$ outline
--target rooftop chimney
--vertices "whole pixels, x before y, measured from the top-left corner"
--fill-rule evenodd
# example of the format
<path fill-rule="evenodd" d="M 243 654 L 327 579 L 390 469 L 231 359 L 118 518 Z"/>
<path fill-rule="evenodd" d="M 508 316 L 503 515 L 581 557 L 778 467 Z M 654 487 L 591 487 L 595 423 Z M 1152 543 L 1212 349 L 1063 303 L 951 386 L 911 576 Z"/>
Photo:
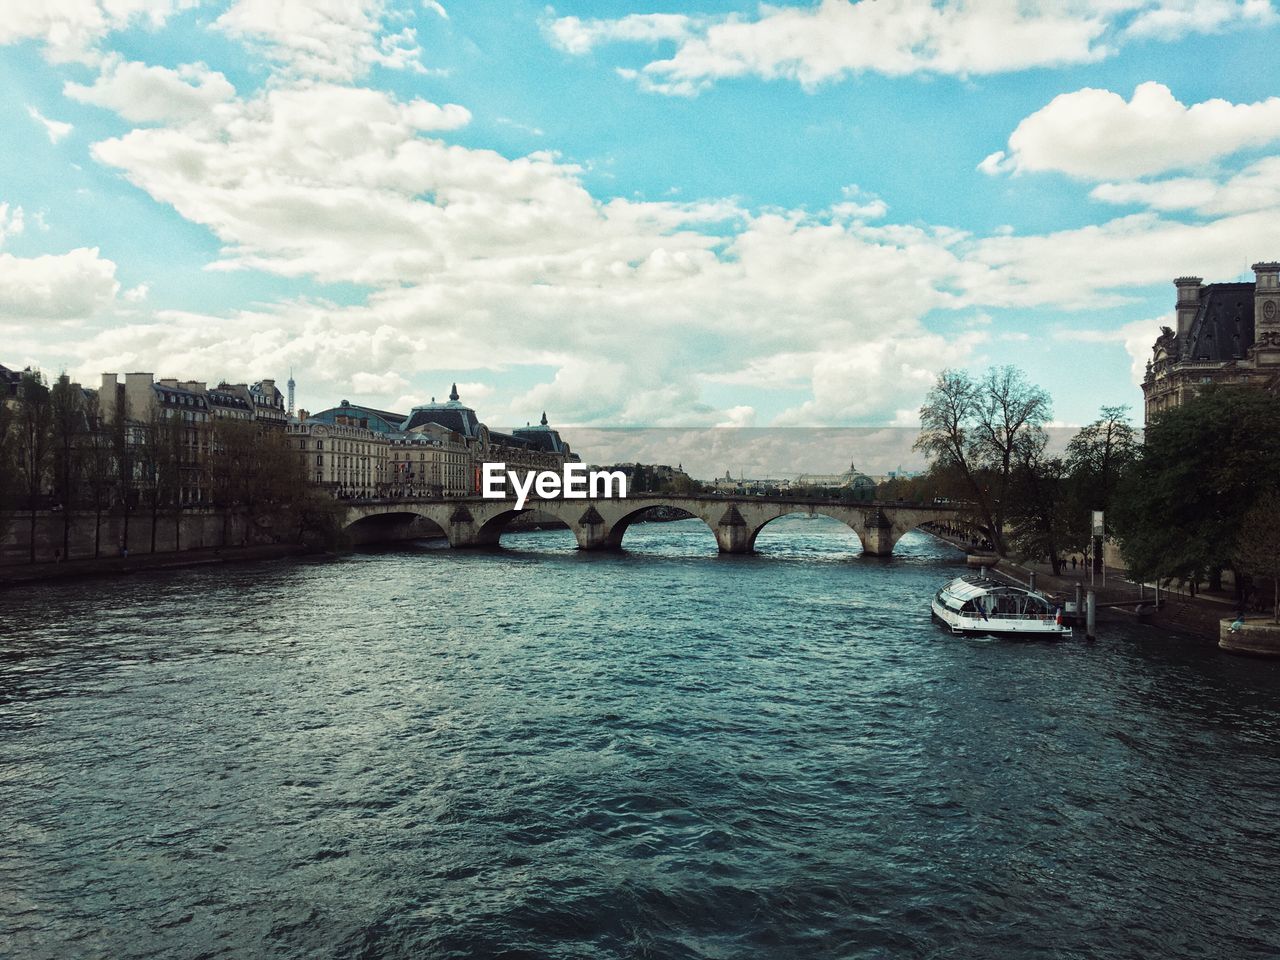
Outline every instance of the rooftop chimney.
<path fill-rule="evenodd" d="M 1176 305 L 1177 321 L 1177 337 L 1185 343 L 1198 310 L 1203 280 L 1199 277 L 1184 276 L 1177 278 L 1173 281 L 1177 289 L 1177 301 Z"/>

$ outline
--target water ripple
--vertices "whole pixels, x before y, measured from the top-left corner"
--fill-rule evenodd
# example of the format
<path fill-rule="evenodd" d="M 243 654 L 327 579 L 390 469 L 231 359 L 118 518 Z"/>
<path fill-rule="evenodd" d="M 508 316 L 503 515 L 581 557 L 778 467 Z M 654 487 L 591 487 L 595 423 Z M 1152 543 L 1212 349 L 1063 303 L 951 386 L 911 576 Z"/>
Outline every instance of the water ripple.
<path fill-rule="evenodd" d="M 930 624 L 924 600 L 958 569 L 957 556 L 923 535 L 905 537 L 893 562 L 861 557 L 853 533 L 831 521 L 782 520 L 762 532 L 758 557 L 721 558 L 700 522 L 634 526 L 621 556 L 579 555 L 566 531 L 512 536 L 503 554 L 454 554 L 431 545 L 310 562 L 154 574 L 0 595 L 0 953 L 22 957 L 970 958 L 1274 957 L 1280 954 L 1273 890 L 1280 837 L 1280 669 L 1135 627 L 1109 627 L 1098 643 L 1017 644 L 953 639 Z"/>

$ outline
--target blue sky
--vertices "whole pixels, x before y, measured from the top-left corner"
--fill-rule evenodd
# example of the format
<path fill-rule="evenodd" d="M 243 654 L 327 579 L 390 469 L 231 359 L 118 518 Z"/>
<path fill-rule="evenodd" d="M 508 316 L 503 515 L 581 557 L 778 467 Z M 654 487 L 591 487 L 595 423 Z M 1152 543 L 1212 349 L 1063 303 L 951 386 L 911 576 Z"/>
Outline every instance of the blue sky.
<path fill-rule="evenodd" d="M 902 0 L 746 3 L 322 0 L 68 0 L 53 10 L 32 3 L 0 24 L 0 277 L 0 363 L 68 370 L 88 383 L 110 369 L 207 380 L 297 376 L 300 402 L 314 410 L 344 398 L 400 409 L 445 393 L 453 380 L 492 424 L 521 423 L 547 409 L 554 423 L 599 426 L 909 426 L 931 381 L 943 367 L 1015 363 L 1052 394 L 1060 423 L 1086 423 L 1102 404 L 1141 404 L 1136 379 L 1152 339 L 1173 308 L 1173 276 L 1248 279 L 1250 263 L 1280 257 L 1280 107 L 1274 61 L 1280 18 L 1263 0 L 1092 0 L 1039 4 Z"/>

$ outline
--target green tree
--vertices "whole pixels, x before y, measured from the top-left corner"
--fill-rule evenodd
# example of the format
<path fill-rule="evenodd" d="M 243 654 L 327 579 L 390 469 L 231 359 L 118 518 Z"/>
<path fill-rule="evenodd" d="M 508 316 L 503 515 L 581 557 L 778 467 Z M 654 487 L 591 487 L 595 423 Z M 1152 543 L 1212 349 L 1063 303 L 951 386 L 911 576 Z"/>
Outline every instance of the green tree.
<path fill-rule="evenodd" d="M 1128 418 L 1128 408 L 1124 406 L 1104 406 L 1096 420 L 1080 430 L 1069 443 L 1066 454 L 1069 476 L 1065 546 L 1071 549 L 1082 549 L 1092 537 L 1091 517 L 1094 510 L 1103 511 L 1108 535 L 1112 532 L 1111 509 L 1124 476 L 1137 459 L 1139 448 L 1136 432 Z M 1095 553 L 1095 561 L 1100 567 L 1101 553 Z"/>
<path fill-rule="evenodd" d="M 1017 446 L 1014 471 L 1008 489 L 1009 545 L 1022 557 L 1036 560 L 1043 558 L 1048 560 L 1055 575 L 1061 572 L 1061 553 L 1067 538 L 1067 466 L 1062 457 L 1047 456 L 1047 436 L 1040 432 L 1025 434 Z"/>
<path fill-rule="evenodd" d="M 1272 587 L 1273 621 L 1280 624 L 1280 495 L 1274 486 L 1263 492 L 1244 516 L 1236 544 L 1235 555 L 1237 568 L 1254 577 L 1267 579 Z"/>
<path fill-rule="evenodd" d="M 1218 569 L 1236 569 L 1235 550 L 1259 484 L 1280 475 L 1280 397 L 1245 386 L 1209 385 L 1197 396 L 1157 417 L 1147 428 L 1138 459 L 1125 474 L 1115 495 L 1115 531 L 1130 572 L 1144 579 L 1161 578 L 1197 582 Z"/>
<path fill-rule="evenodd" d="M 24 371 L 18 389 L 18 403 L 16 416 L 18 473 L 26 499 L 29 515 L 29 561 L 34 563 L 36 559 L 36 536 L 37 514 L 46 486 L 50 463 L 52 410 L 49 390 L 40 372 Z"/>

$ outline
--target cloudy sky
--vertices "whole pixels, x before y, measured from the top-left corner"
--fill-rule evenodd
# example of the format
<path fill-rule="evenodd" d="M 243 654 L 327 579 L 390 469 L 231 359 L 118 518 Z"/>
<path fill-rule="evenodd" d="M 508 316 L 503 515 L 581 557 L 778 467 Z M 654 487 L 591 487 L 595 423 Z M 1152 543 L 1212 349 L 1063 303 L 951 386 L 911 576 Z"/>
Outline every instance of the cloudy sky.
<path fill-rule="evenodd" d="M 505 427 L 549 412 L 553 423 L 604 426 L 907 426 L 939 369 L 1014 362 L 1052 393 L 1060 423 L 1086 423 L 1102 403 L 1141 404 L 1136 383 L 1152 338 L 1172 311 L 1174 275 L 1240 280 L 1255 260 L 1280 258 L 1280 17 L 1268 0 L 970 0 L 747 2 L 452 0 L 14 0 L 0 19 L 0 363 L 96 379 L 105 369 L 209 380 L 297 376 L 300 404 L 315 410 L 344 398 L 399 410 L 446 392 L 454 379 L 488 422 Z"/>

